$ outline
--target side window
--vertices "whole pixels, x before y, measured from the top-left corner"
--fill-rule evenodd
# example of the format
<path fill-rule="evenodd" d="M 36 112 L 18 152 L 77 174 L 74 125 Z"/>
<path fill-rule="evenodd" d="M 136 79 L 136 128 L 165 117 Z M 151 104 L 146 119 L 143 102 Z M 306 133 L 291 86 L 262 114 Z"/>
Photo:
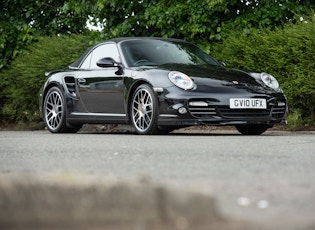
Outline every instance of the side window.
<path fill-rule="evenodd" d="M 109 44 L 105 44 L 95 48 L 89 56 L 91 55 L 90 66 L 91 69 L 101 68 L 96 65 L 96 63 L 97 61 L 102 58 L 109 57 L 113 58 L 115 61 L 120 62 L 119 53 L 116 44 L 110 43 Z M 85 61 L 82 66 L 83 66 L 86 61 L 88 61 L 89 57 L 85 60 Z"/>

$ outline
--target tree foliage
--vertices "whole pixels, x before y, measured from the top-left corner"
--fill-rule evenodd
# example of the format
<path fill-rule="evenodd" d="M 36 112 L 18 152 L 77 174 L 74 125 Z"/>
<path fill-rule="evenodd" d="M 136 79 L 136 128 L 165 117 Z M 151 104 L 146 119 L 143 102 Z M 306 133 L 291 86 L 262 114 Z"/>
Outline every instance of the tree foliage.
<path fill-rule="evenodd" d="M 251 28 L 256 28 L 268 26 L 275 27 L 287 22 L 299 20 L 300 15 L 309 15 L 315 8 L 315 2 L 311 0 L 268 0 L 264 1 L 252 0 L 175 0 L 171 1 L 167 0 L 99 0 L 95 1 L 85 0 L 5 0 L 0 3 L 0 33 L 0 69 L 21 52 L 26 45 L 36 40 L 36 36 L 62 34 L 87 33 L 86 23 L 89 18 L 96 25 L 100 22 L 103 26 L 102 33 L 98 33 L 96 39 L 121 36 L 156 36 L 181 38 L 203 44 L 218 40 L 227 35 L 231 29 L 239 29 L 249 34 Z"/>
<path fill-rule="evenodd" d="M 6 65 L 20 53 L 25 53 L 25 47 L 29 44 L 37 40 L 37 36 L 48 35 L 82 33 L 86 31 L 86 19 L 91 11 L 84 7 L 84 1 L 78 1 L 52 0 L 5 0 L 0 3 L 0 8 L 1 12 L 0 17 L 0 69 Z"/>

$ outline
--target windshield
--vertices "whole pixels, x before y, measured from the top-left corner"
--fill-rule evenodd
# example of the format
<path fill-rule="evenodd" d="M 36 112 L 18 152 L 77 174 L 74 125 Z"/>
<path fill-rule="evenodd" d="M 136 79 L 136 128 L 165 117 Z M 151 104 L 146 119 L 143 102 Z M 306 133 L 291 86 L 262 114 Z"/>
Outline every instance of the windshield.
<path fill-rule="evenodd" d="M 159 40 L 136 40 L 132 41 L 126 41 L 122 43 L 121 48 L 127 63 L 129 67 L 134 67 L 148 65 L 156 66 L 168 64 L 175 64 L 198 65 L 204 65 L 208 64 L 215 65 L 219 65 L 218 62 L 209 55 L 204 52 L 199 48 L 191 43 Z"/>

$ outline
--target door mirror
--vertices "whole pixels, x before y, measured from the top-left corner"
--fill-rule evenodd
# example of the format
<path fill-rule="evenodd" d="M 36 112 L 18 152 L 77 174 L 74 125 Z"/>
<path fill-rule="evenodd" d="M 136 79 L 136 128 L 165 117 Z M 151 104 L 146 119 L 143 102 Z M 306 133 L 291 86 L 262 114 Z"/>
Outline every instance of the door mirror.
<path fill-rule="evenodd" d="M 103 58 L 97 61 L 96 65 L 103 68 L 110 67 L 117 67 L 117 63 L 113 58 L 107 57 L 105 58 Z"/>
<path fill-rule="evenodd" d="M 223 67 L 226 67 L 226 63 L 220 60 L 218 60 L 219 64 Z"/>

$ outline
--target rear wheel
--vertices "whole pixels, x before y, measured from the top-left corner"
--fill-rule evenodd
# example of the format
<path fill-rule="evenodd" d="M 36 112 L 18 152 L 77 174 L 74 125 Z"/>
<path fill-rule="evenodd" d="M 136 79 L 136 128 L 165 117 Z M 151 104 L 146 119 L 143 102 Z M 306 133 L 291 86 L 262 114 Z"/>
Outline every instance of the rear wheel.
<path fill-rule="evenodd" d="M 130 109 L 131 109 L 131 117 L 132 123 L 136 130 L 138 134 L 157 134 L 158 132 L 157 119 L 158 121 L 158 114 L 157 99 L 152 88 L 148 84 L 143 84 L 136 89 L 132 98 Z"/>
<path fill-rule="evenodd" d="M 46 95 L 43 106 L 43 117 L 47 127 L 50 132 L 55 133 L 77 132 L 79 130 L 79 126 L 78 128 L 67 127 L 66 118 L 66 105 L 64 96 L 61 90 L 57 87 L 52 87 L 48 92 Z"/>
<path fill-rule="evenodd" d="M 236 128 L 241 134 L 246 135 L 259 135 L 265 132 L 271 126 L 267 125 L 263 125 L 257 124 L 255 125 L 237 125 L 235 126 Z"/>

